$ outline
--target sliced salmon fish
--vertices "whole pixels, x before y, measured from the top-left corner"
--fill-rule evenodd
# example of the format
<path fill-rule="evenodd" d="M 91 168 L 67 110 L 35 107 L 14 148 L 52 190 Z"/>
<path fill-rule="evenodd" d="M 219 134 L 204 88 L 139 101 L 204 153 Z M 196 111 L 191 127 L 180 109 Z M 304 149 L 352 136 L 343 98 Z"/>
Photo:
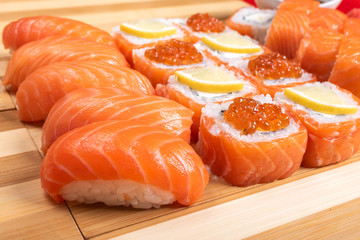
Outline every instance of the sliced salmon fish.
<path fill-rule="evenodd" d="M 350 91 L 359 98 L 360 96 L 360 65 L 359 67 L 360 57 L 359 53 L 360 51 L 360 37 L 344 37 L 340 45 L 339 52 L 329 79 L 329 82 L 334 83 L 339 86 Z"/>
<path fill-rule="evenodd" d="M 295 58 L 297 49 L 299 48 L 300 42 L 304 36 L 307 31 L 308 33 L 310 21 L 309 17 L 306 13 L 302 12 L 284 11 L 278 11 L 273 20 L 268 32 L 268 34 L 265 40 L 265 46 L 271 50 L 277 52 L 286 56 L 290 59 Z"/>
<path fill-rule="evenodd" d="M 193 111 L 174 101 L 162 97 L 146 95 L 119 88 L 82 88 L 74 91 L 68 94 L 57 102 L 52 108 L 43 126 L 42 133 L 42 150 L 45 152 L 57 138 L 75 128 L 95 122 L 106 120 L 129 120 L 160 128 L 177 136 L 183 139 L 187 142 L 190 142 L 190 128 L 192 121 Z"/>
<path fill-rule="evenodd" d="M 322 28 L 318 28 L 311 31 L 305 35 L 305 37 L 301 40 L 299 48 L 296 55 L 296 60 L 300 63 L 302 68 L 307 71 L 314 74 L 319 82 L 327 81 L 330 75 L 336 60 L 340 46 L 341 41 L 344 36 L 340 33 Z"/>
<path fill-rule="evenodd" d="M 29 42 L 39 40 L 47 37 L 56 35 L 61 36 L 71 36 L 77 38 L 81 38 L 107 45 L 112 47 L 116 47 L 115 41 L 109 33 L 90 25 L 76 20 L 52 16 L 34 16 L 30 17 L 26 17 L 10 23 L 4 28 L 2 36 L 4 47 L 14 51 L 21 46 Z"/>
<path fill-rule="evenodd" d="M 11 85 L 11 89 L 15 91 L 28 75 L 37 69 L 50 63 L 65 61 L 75 61 L 96 60 L 121 67 L 129 67 L 129 65 L 122 54 L 115 48 L 87 40 L 76 38 L 52 36 L 25 44 L 15 51 L 9 62 L 2 82 L 3 85 Z"/>
<path fill-rule="evenodd" d="M 37 121 L 45 119 L 55 102 L 70 92 L 79 88 L 100 87 L 109 87 L 122 88 L 145 94 L 153 94 L 154 90 L 149 81 L 144 75 L 132 69 L 124 67 L 114 66 L 104 62 L 98 61 L 92 61 L 88 62 L 58 62 L 50 64 L 36 70 L 28 76 L 20 86 L 16 94 L 16 99 L 19 116 L 22 121 Z"/>
<path fill-rule="evenodd" d="M 183 140 L 169 133 L 154 127 L 139 124 L 135 121 L 113 120 L 93 123 L 73 130 L 63 135 L 54 142 L 43 160 L 40 174 L 42 186 L 47 193 L 54 199 L 59 202 L 63 200 L 62 189 L 72 182 L 81 181 L 101 180 L 105 181 L 126 180 L 141 184 L 150 185 L 171 193 L 180 204 L 187 205 L 193 204 L 201 198 L 209 179 L 209 175 L 203 163 L 192 147 Z M 114 191 L 111 197 L 117 197 Z"/>

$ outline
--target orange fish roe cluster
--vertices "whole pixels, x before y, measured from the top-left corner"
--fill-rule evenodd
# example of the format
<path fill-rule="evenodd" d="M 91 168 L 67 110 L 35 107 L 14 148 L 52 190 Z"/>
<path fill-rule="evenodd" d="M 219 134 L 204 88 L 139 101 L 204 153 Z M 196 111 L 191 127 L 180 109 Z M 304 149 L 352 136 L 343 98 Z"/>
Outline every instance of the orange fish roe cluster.
<path fill-rule="evenodd" d="M 302 72 L 300 64 L 294 61 L 288 60 L 285 56 L 278 53 L 271 53 L 267 54 L 263 54 L 256 58 L 249 61 L 248 66 L 249 70 L 258 78 L 262 80 L 270 79 L 293 78 L 299 78 L 302 76 Z"/>
<path fill-rule="evenodd" d="M 218 19 L 209 15 L 208 13 L 198 13 L 194 15 L 193 15 L 187 20 L 187 24 L 193 31 L 198 32 L 204 32 L 208 33 L 213 32 L 223 32 L 225 29 L 225 24 Z"/>
<path fill-rule="evenodd" d="M 241 97 L 234 99 L 234 101 L 224 113 L 223 116 L 225 120 L 233 125 L 237 130 L 241 131 L 245 135 L 254 133 L 256 130 L 269 131 L 276 131 L 285 128 L 289 125 L 289 116 L 281 111 L 281 108 L 277 105 L 270 103 L 266 103 L 262 104 L 258 101 L 248 98 L 243 98 Z"/>
<path fill-rule="evenodd" d="M 189 42 L 182 41 L 174 39 L 172 39 L 164 42 L 160 42 L 153 48 L 147 49 L 145 52 L 145 57 L 155 62 L 173 66 L 176 65 L 188 65 L 203 62 L 203 56 L 195 47 L 193 43 Z"/>

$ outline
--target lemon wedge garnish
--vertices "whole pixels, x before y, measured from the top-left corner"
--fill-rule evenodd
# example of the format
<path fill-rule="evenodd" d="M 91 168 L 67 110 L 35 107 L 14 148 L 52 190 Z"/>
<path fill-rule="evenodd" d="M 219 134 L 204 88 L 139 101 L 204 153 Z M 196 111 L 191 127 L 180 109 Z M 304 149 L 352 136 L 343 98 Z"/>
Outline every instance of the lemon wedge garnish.
<path fill-rule="evenodd" d="M 351 105 L 347 103 L 335 92 L 331 89 L 323 85 L 317 84 L 319 85 L 306 85 L 295 87 L 285 89 L 284 95 L 295 102 L 298 103 L 315 111 L 327 114 L 337 115 L 344 114 L 352 114 L 357 112 L 357 106 Z"/>
<path fill-rule="evenodd" d="M 176 29 L 175 27 L 160 21 L 156 19 L 143 19 L 145 20 L 141 20 L 132 22 L 128 22 L 120 24 L 120 30 L 121 30 L 132 35 L 143 38 L 157 38 L 164 37 L 170 35 L 176 34 Z"/>
<path fill-rule="evenodd" d="M 193 89 L 204 92 L 213 93 L 226 93 L 243 90 L 243 83 L 238 80 L 234 75 L 218 67 L 203 67 L 201 68 L 195 68 L 183 70 L 176 71 L 175 74 L 178 81 L 182 83 L 187 85 Z"/>
<path fill-rule="evenodd" d="M 237 53 L 256 53 L 261 51 L 262 50 L 260 46 L 256 44 L 248 38 L 239 34 L 236 32 L 223 32 L 225 33 L 220 33 L 212 34 L 205 36 L 202 39 L 203 43 L 204 43 L 211 48 L 219 51 Z"/>

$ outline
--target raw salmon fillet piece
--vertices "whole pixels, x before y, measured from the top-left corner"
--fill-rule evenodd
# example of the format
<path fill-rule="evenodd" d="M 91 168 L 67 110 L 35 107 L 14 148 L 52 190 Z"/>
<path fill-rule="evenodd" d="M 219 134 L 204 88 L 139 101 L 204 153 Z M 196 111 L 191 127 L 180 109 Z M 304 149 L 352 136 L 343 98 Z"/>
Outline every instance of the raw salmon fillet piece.
<path fill-rule="evenodd" d="M 317 8 L 317 9 L 311 12 L 309 16 L 310 18 L 310 27 L 314 29 L 317 28 L 323 28 L 341 33 L 343 32 L 344 24 L 347 18 L 346 14 L 340 11 L 335 9 L 323 8 Z"/>
<path fill-rule="evenodd" d="M 318 28 L 313 30 L 312 30 L 301 40 L 299 48 L 296 55 L 296 60 L 300 63 L 302 68 L 307 71 L 315 75 L 318 81 L 327 81 L 330 75 L 336 60 L 339 51 L 341 40 L 343 35 L 337 32 L 326 29 Z"/>
<path fill-rule="evenodd" d="M 79 88 L 100 87 L 109 87 L 124 88 L 136 92 L 147 94 L 153 94 L 154 90 L 151 84 L 145 76 L 135 70 L 124 67 L 119 67 L 98 61 L 92 61 L 88 62 L 59 62 L 50 64 L 38 69 L 29 75 L 20 86 L 16 94 L 16 99 L 18 107 L 19 118 L 24 121 L 37 121 L 45 119 L 55 102 L 70 92 Z"/>
<path fill-rule="evenodd" d="M 286 11 L 299 12 L 307 14 L 309 14 L 313 11 L 319 8 L 320 4 L 320 2 L 315 0 L 284 0 L 283 2 L 282 0 L 278 7 L 278 11 Z"/>
<path fill-rule="evenodd" d="M 67 37 L 52 36 L 25 44 L 15 51 L 8 64 L 2 83 L 4 85 L 11 85 L 13 91 L 16 91 L 23 80 L 31 73 L 37 69 L 53 62 L 74 61 L 96 60 L 123 67 L 129 67 L 129 65 L 122 54 L 117 49 L 101 44 L 83 39 Z"/>
<path fill-rule="evenodd" d="M 360 18 L 349 18 L 345 21 L 343 33 L 347 36 L 354 37 L 360 37 Z"/>
<path fill-rule="evenodd" d="M 269 29 L 268 34 L 265 40 L 265 46 L 271 50 L 279 53 L 286 56 L 290 59 L 292 59 L 296 56 L 296 52 L 299 46 L 301 41 L 305 34 L 309 29 L 310 20 L 308 15 L 302 12 L 282 11 L 278 11 L 275 16 Z"/>
<path fill-rule="evenodd" d="M 59 137 L 50 148 L 43 160 L 40 173 L 42 186 L 47 193 L 59 203 L 63 200 L 59 192 L 63 187 L 74 181 L 81 181 L 100 180 L 109 181 L 122 179 L 155 186 L 163 190 L 172 192 L 179 204 L 192 205 L 201 198 L 209 179 L 209 175 L 203 163 L 192 147 L 183 140 L 169 133 L 155 127 L 138 124 L 136 121 L 114 120 L 93 123 L 73 130 Z"/>
<path fill-rule="evenodd" d="M 329 81 L 341 87 L 350 91 L 359 98 L 360 96 L 360 64 L 359 66 L 360 58 L 360 37 L 344 37 L 340 45 L 339 52 L 329 79 Z"/>
<path fill-rule="evenodd" d="M 39 40 L 49 36 L 59 35 L 60 36 L 71 36 L 77 38 L 81 38 L 107 45 L 112 47 L 116 47 L 113 37 L 108 33 L 93 26 L 76 20 L 52 16 L 34 16 L 30 17 L 26 17 L 10 23 L 4 28 L 2 38 L 5 49 L 15 50 L 24 44 L 33 41 Z"/>
<path fill-rule="evenodd" d="M 160 128 L 181 138 L 188 142 L 190 141 L 190 128 L 192 121 L 193 111 L 174 101 L 162 97 L 146 95 L 129 91 L 125 89 L 115 88 L 83 88 L 73 91 L 62 98 L 53 106 L 42 128 L 42 150 L 45 152 L 58 137 L 75 128 L 95 122 L 106 120 L 129 120 Z"/>

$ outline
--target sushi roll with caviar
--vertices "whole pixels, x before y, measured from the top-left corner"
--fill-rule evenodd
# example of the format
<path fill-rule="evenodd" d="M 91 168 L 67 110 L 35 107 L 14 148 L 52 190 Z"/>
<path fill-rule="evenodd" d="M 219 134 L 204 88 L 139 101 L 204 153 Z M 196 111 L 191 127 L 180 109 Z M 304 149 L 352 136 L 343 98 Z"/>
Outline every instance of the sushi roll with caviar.
<path fill-rule="evenodd" d="M 246 76 L 253 79 L 258 82 L 258 84 L 262 86 L 262 90 L 264 94 L 269 94 L 273 97 L 276 92 L 282 92 L 286 87 L 290 87 L 302 85 L 308 83 L 314 82 L 317 80 L 314 74 L 309 73 L 302 69 L 300 64 L 293 60 L 290 60 L 285 56 L 278 53 L 266 53 L 248 60 L 244 60 L 241 65 L 236 66 L 235 69 L 239 70 Z"/>
<path fill-rule="evenodd" d="M 285 87 L 301 85 L 310 82 L 316 82 L 316 77 L 312 74 L 308 73 L 301 68 L 300 64 L 294 61 L 289 59 L 285 56 L 278 53 L 272 52 L 258 44 L 245 35 L 245 37 L 233 32 L 229 32 L 210 37 L 204 37 L 202 43 L 196 43 L 199 49 L 203 51 L 207 57 L 211 58 L 214 62 L 219 62 L 228 68 L 235 71 L 256 83 L 263 94 L 270 94 L 272 97 L 277 91 L 282 91 Z"/>
<path fill-rule="evenodd" d="M 208 103 L 229 101 L 237 97 L 249 97 L 260 93 L 256 85 L 249 81 L 245 78 L 235 72 L 229 70 L 224 67 L 210 66 L 202 67 L 176 71 L 175 74 L 170 76 L 167 84 L 158 84 L 155 91 L 157 95 L 165 97 L 174 100 L 191 109 L 194 111 L 193 122 L 191 129 L 191 138 L 193 142 L 198 140 L 198 132 L 202 108 Z"/>
<path fill-rule="evenodd" d="M 159 41 L 163 41 L 173 39 L 185 39 L 189 38 L 189 34 L 181 28 L 174 24 L 173 20 L 162 18 L 156 18 L 152 19 L 144 19 L 136 21 L 122 23 L 118 26 L 113 29 L 116 44 L 120 50 L 124 55 L 129 63 L 132 64 L 132 58 L 133 50 L 139 48 L 150 46 L 152 46 Z"/>
<path fill-rule="evenodd" d="M 201 50 L 205 53 L 207 57 L 211 58 L 216 61 L 220 61 L 222 64 L 226 65 L 230 64 L 235 65 L 239 65 L 245 60 L 253 57 L 258 56 L 265 52 L 268 52 L 269 50 L 260 45 L 256 40 L 254 40 L 247 36 L 241 35 L 237 32 L 233 30 L 227 30 L 220 33 L 212 33 L 207 35 L 202 38 L 202 40 L 196 43 L 196 47 Z"/>
<path fill-rule="evenodd" d="M 187 18 L 183 19 L 179 18 L 171 19 L 173 23 L 177 25 L 184 30 L 184 31 L 189 33 L 193 42 L 196 42 L 200 40 L 205 36 L 212 33 L 219 33 L 223 32 L 228 29 L 224 22 L 215 17 L 211 16 L 207 13 L 197 13 Z"/>
<path fill-rule="evenodd" d="M 262 44 L 264 44 L 266 35 L 268 30 L 275 15 L 276 11 L 268 9 L 261 9 L 253 7 L 243 7 L 238 10 L 230 17 L 226 21 L 227 26 L 243 35 L 246 35 L 258 41 Z"/>
<path fill-rule="evenodd" d="M 294 86 L 316 81 L 316 77 L 315 76 L 304 71 L 299 64 L 292 60 L 287 59 L 286 57 L 278 53 L 272 52 L 247 36 L 243 36 L 233 31 L 217 34 L 213 34 L 203 38 L 201 42 L 196 43 L 195 46 L 205 54 L 209 58 L 223 66 L 237 72 L 256 84 L 263 94 L 269 94 L 272 96 L 278 91 L 282 91 L 285 87 Z"/>
<path fill-rule="evenodd" d="M 302 164 L 305 167 L 319 167 L 343 161 L 351 157 L 359 150 L 360 140 L 360 100 L 348 91 L 328 82 L 316 82 L 297 87 L 288 88 L 283 92 L 275 94 L 275 101 L 281 103 L 296 115 L 308 130 L 308 143 Z"/>
<path fill-rule="evenodd" d="M 280 105 L 275 103 L 270 96 L 259 95 L 252 98 L 237 98 L 232 101 L 219 104 L 211 103 L 206 105 L 203 110 L 200 125 L 200 130 L 198 146 L 201 151 L 203 161 L 208 167 L 212 174 L 222 178 L 232 185 L 244 187 L 260 183 L 266 183 L 291 176 L 299 168 L 306 148 L 307 140 L 307 131 L 300 121 L 296 118 L 288 111 Z"/>
<path fill-rule="evenodd" d="M 126 120 L 112 120 L 93 123 L 73 130 L 59 137 L 49 149 L 43 160 L 40 172 L 42 187 L 55 201 L 60 202 L 64 200 L 85 203 L 101 202 L 111 206 L 131 206 L 135 208 L 144 208 L 159 207 L 165 204 L 170 204 L 176 201 L 183 205 L 191 205 L 201 199 L 209 179 L 209 175 L 203 163 L 192 147 L 183 140 L 169 133 L 155 127 L 139 124 L 135 121 Z"/>
<path fill-rule="evenodd" d="M 177 40 L 178 39 L 170 39 L 172 40 L 158 42 L 155 46 L 136 49 L 133 52 L 133 64 L 135 69 L 145 75 L 150 81 L 155 88 L 157 84 L 166 84 L 170 76 L 177 70 L 199 67 L 204 67 L 210 65 L 216 65 L 213 60 L 207 58 L 203 52 L 196 48 L 193 42 Z"/>

